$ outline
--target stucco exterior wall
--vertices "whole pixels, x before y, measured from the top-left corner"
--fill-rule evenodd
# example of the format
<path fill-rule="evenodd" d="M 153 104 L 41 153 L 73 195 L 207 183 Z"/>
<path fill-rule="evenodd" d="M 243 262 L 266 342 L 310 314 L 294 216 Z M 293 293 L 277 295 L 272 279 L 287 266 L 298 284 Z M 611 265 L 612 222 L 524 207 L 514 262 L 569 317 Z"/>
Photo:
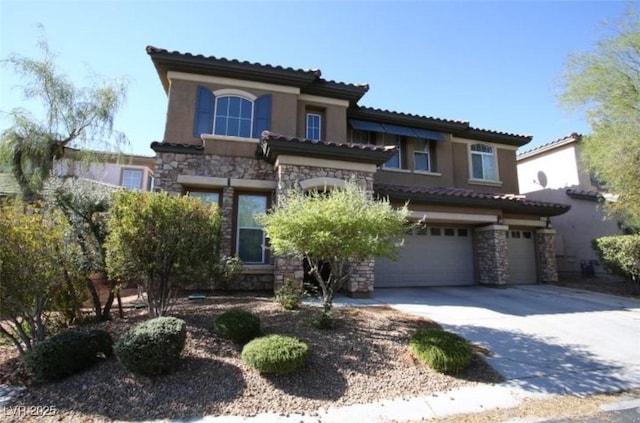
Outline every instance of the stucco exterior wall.
<path fill-rule="evenodd" d="M 151 178 L 153 178 L 153 165 L 128 164 L 125 158 L 123 163 L 98 162 L 87 164 L 74 160 L 67 159 L 63 159 L 57 162 L 54 167 L 54 174 L 61 176 L 74 176 L 93 180 L 109 184 L 122 186 L 122 175 L 124 169 L 129 169 L 142 171 L 142 179 L 141 190 L 147 190 Z"/>
<path fill-rule="evenodd" d="M 581 181 L 575 144 L 571 144 L 557 148 L 550 152 L 545 153 L 529 158 L 521 160 L 517 163 L 517 172 L 519 184 L 519 191 L 524 194 L 549 189 L 554 189 L 574 187 L 582 189 L 592 189 L 591 184 L 586 182 L 584 176 Z"/>

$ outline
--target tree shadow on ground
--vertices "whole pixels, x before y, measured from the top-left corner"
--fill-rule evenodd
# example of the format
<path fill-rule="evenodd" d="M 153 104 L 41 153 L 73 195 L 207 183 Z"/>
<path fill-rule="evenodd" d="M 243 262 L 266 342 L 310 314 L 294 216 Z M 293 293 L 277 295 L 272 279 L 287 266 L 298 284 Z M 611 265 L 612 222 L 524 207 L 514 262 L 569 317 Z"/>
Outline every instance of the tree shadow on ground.
<path fill-rule="evenodd" d="M 569 394 L 581 396 L 595 393 L 625 390 L 640 385 L 640 369 L 633 370 L 625 367 L 623 363 L 604 361 L 578 345 L 560 344 L 558 340 L 541 338 L 517 331 L 496 329 L 469 325 L 460 326 L 446 325 L 447 329 L 488 348 L 493 352 L 493 356 L 486 359 L 494 369 L 501 373 L 509 384 L 534 393 Z"/>

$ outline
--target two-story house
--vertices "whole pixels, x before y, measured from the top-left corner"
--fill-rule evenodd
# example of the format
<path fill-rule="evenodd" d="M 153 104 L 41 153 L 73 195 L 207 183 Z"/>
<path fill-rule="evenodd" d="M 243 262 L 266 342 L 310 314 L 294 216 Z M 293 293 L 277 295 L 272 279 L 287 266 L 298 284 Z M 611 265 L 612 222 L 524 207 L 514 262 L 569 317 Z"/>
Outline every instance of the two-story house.
<path fill-rule="evenodd" d="M 517 194 L 516 149 L 530 141 L 531 137 L 474 128 L 467 122 L 420 116 L 358 106 L 358 102 L 370 87 L 323 79 L 319 70 L 303 70 L 176 52 L 146 47 L 168 98 L 167 117 L 163 141 L 150 145 L 156 153 L 155 187 L 173 193 L 201 196 L 218 203 L 225 218 L 224 252 L 239 255 L 246 267 L 239 288 L 270 289 L 288 277 L 303 278 L 303 262 L 271 256 L 265 232 L 252 216 L 267 211 L 287 189 L 313 190 L 340 187 L 351 179 L 377 196 L 386 197 L 399 206 L 409 201 L 410 218 L 421 223 L 406 239 L 398 262 L 381 259 L 358 264 L 347 289 L 354 296 L 368 296 L 376 287 L 399 287 L 485 284 L 498 285 L 555 281 L 556 273 L 553 230 L 549 228 L 549 217 L 565 213 L 569 207 L 559 204 L 529 200 Z"/>
<path fill-rule="evenodd" d="M 561 278 L 571 280 L 586 276 L 608 276 L 606 269 L 599 263 L 598 258 L 591 245 L 592 240 L 598 237 L 623 234 L 623 231 L 617 220 L 607 215 L 604 204 L 608 195 L 601 190 L 598 182 L 594 180 L 586 170 L 581 160 L 581 135 L 575 133 L 522 153 L 517 156 L 517 166 L 520 192 L 525 194 L 529 198 L 541 201 L 561 202 L 571 205 L 569 213 L 551 217 L 552 226 L 557 230 L 556 241 L 556 248 L 558 272 Z"/>

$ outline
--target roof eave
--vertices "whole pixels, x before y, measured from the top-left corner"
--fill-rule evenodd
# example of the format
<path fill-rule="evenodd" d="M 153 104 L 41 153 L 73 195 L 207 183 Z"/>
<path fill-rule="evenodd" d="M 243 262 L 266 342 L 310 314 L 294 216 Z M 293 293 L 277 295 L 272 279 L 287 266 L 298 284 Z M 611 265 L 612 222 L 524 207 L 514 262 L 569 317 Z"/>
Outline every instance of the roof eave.
<path fill-rule="evenodd" d="M 203 154 L 204 150 L 202 146 L 193 145 L 187 144 L 171 143 L 155 141 L 151 143 L 150 147 L 154 152 L 159 153 L 167 153 L 190 154 L 196 154 L 200 155 Z"/>
<path fill-rule="evenodd" d="M 468 123 L 464 122 L 445 121 L 421 116 L 406 115 L 387 111 L 365 108 L 354 107 L 348 110 L 348 118 L 374 121 L 377 122 L 395 124 L 403 126 L 411 126 L 420 128 L 431 129 L 446 132 L 450 132 L 462 130 L 468 128 Z"/>

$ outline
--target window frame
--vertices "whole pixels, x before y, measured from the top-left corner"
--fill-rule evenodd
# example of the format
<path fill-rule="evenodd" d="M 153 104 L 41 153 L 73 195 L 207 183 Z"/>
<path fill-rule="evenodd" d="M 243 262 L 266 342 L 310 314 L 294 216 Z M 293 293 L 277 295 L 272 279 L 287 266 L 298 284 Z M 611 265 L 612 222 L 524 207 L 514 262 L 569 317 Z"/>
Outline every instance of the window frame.
<path fill-rule="evenodd" d="M 318 141 L 322 139 L 322 114 L 317 112 L 306 112 L 305 119 L 305 132 L 306 138 L 314 141 Z M 317 126 L 310 126 L 310 118 L 317 118 Z M 309 134 L 311 130 L 317 130 L 318 136 L 317 138 L 313 137 L 313 134 Z"/>
<path fill-rule="evenodd" d="M 233 212 L 233 227 L 232 238 L 233 253 L 239 256 L 240 252 L 240 230 L 241 228 L 239 224 L 240 200 L 240 196 L 258 196 L 263 197 L 266 199 L 264 212 L 268 211 L 271 206 L 271 194 L 264 191 L 243 191 L 234 193 Z M 261 227 L 262 233 L 262 262 L 252 262 L 242 261 L 247 265 L 262 265 L 269 264 L 270 258 L 268 250 L 268 239 L 264 227 Z"/>
<path fill-rule="evenodd" d="M 207 188 L 192 187 L 186 186 L 188 187 L 183 187 L 183 195 L 188 196 L 193 198 L 197 198 L 199 197 L 194 197 L 189 194 L 193 193 L 204 194 L 210 193 L 208 194 L 217 194 L 218 198 L 217 202 L 209 201 L 212 203 L 217 204 L 220 209 L 222 205 L 222 194 L 223 194 L 221 189 Z"/>
<path fill-rule="evenodd" d="M 494 145 L 483 143 L 473 143 L 468 146 L 469 152 L 469 163 L 470 179 L 476 181 L 499 182 L 498 166 L 497 159 L 497 150 Z M 480 157 L 482 166 L 481 169 L 482 177 L 479 178 L 475 176 L 473 158 L 475 154 Z M 490 158 L 493 169 L 493 178 L 488 178 L 487 175 L 485 158 Z M 479 150 L 474 150 L 474 147 L 480 147 L 484 149 L 490 149 L 490 152 Z"/>
<path fill-rule="evenodd" d="M 402 136 L 398 135 L 387 134 L 383 134 L 382 141 L 383 146 L 397 146 L 397 153 L 390 159 L 382 165 L 382 169 L 403 169 L 402 164 Z M 389 166 L 388 164 L 393 158 L 397 157 L 398 166 Z M 388 136 L 391 137 L 391 136 L 395 137 L 395 144 L 387 144 Z"/>
<path fill-rule="evenodd" d="M 420 142 L 424 142 L 424 149 L 416 149 L 417 143 L 418 142 L 414 142 L 414 170 L 421 172 L 432 172 L 431 157 L 431 141 L 428 139 L 417 139 L 416 141 Z M 416 155 L 425 155 L 426 159 L 427 169 L 419 169 L 417 164 Z"/>
<path fill-rule="evenodd" d="M 253 131 L 253 124 L 255 109 L 255 99 L 237 92 L 227 92 L 217 95 L 214 91 L 215 98 L 214 103 L 212 135 L 233 137 L 246 138 L 251 138 Z M 219 104 L 221 100 L 228 99 L 232 99 L 236 98 L 240 100 L 239 117 L 232 116 L 229 114 L 220 117 L 225 120 L 226 126 L 225 133 L 217 133 L 218 123 L 218 114 L 220 110 Z M 238 134 L 229 134 L 228 127 L 229 119 L 234 119 L 234 118 L 239 120 L 238 130 Z M 244 100 L 249 103 L 250 107 L 249 117 L 242 117 L 242 106 Z M 241 133 L 241 127 L 240 122 L 244 121 L 248 120 L 249 125 L 247 137 Z M 231 106 L 231 102 L 227 107 L 227 113 L 229 113 Z"/>
<path fill-rule="evenodd" d="M 144 169 L 123 167 L 121 172 L 120 185 L 129 190 L 136 190 L 141 191 L 144 185 L 144 181 L 145 175 Z M 126 172 L 136 172 L 140 174 L 140 182 L 138 187 L 132 188 L 126 185 L 125 186 Z"/>
<path fill-rule="evenodd" d="M 360 130 L 352 129 L 351 132 L 351 143 L 358 144 L 371 144 L 371 131 L 364 130 Z M 360 134 L 366 134 L 366 138 L 364 141 L 360 139 L 354 139 L 357 137 L 353 136 L 357 133 Z"/>

